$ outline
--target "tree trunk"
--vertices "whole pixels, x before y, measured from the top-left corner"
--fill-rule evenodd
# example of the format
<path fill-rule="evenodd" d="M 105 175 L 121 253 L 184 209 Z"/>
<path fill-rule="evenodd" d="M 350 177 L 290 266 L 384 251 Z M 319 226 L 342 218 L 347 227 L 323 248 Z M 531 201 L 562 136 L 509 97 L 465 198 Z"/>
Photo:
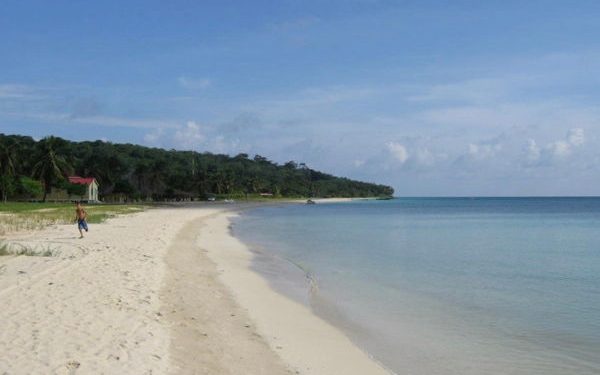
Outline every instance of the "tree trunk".
<path fill-rule="evenodd" d="M 45 204 L 47 196 L 47 195 L 49 191 L 48 186 L 50 185 L 46 182 L 44 182 L 44 188 L 43 201 Z"/>

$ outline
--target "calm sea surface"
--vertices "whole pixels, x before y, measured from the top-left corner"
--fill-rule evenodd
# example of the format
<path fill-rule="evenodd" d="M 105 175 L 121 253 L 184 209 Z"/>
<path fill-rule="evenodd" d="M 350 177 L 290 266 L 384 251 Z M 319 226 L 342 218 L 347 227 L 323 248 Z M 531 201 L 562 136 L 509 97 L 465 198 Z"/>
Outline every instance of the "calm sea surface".
<path fill-rule="evenodd" d="M 409 198 L 393 200 L 258 208 L 244 213 L 234 223 L 234 234 L 247 243 L 256 254 L 254 268 L 268 278 L 276 289 L 310 306 L 319 315 L 345 331 L 356 343 L 397 374 L 600 374 L 600 198 Z"/>

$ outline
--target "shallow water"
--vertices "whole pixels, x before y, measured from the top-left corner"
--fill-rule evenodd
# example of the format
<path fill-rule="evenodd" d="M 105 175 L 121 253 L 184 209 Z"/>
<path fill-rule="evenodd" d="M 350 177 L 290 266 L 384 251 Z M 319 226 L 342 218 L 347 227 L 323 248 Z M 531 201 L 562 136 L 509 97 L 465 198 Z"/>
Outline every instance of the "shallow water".
<path fill-rule="evenodd" d="M 353 340 L 389 368 L 400 374 L 600 374 L 600 198 L 413 198 L 393 200 L 258 208 L 244 213 L 234 224 L 234 233 L 257 252 L 255 268 L 269 279 L 275 288 L 311 306 L 315 312 L 346 331 Z"/>

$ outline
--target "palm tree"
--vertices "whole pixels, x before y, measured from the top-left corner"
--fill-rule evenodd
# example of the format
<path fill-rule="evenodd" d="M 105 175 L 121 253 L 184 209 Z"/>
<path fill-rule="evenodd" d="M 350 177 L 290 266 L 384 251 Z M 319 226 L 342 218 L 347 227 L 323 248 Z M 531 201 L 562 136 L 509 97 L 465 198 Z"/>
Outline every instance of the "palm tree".
<path fill-rule="evenodd" d="M 44 190 L 43 201 L 46 201 L 47 194 L 51 191 L 52 185 L 55 181 L 60 180 L 71 168 L 63 157 L 57 154 L 55 150 L 58 140 L 54 137 L 47 137 L 38 143 L 39 160 L 33 167 L 32 173 L 34 177 L 39 178 L 42 182 L 44 186 Z"/>
<path fill-rule="evenodd" d="M 15 147 L 19 144 L 16 142 L 9 142 L 3 139 L 0 143 L 0 189 L 2 192 L 2 200 L 6 202 L 10 191 L 14 188 L 13 184 L 16 173 L 16 162 Z"/>
<path fill-rule="evenodd" d="M 143 161 L 140 161 L 135 164 L 133 175 L 135 176 L 137 184 L 137 188 L 143 195 L 147 195 L 146 192 L 148 189 L 146 182 L 148 178 L 149 172 L 149 167 L 147 163 Z"/>

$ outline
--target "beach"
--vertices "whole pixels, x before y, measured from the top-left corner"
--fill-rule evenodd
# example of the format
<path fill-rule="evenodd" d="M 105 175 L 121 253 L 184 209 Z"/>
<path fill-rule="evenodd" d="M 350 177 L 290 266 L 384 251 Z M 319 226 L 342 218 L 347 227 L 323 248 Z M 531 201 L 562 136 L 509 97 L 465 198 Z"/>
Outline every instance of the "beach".
<path fill-rule="evenodd" d="M 252 254 L 244 244 L 230 234 L 230 219 L 243 204 L 153 208 L 141 213 L 117 217 L 92 226 L 84 239 L 79 239 L 75 225 L 53 225 L 42 230 L 13 233 L 6 236 L 8 242 L 46 253 L 51 252 L 52 256 L 7 256 L 0 258 L 0 298 L 3 307 L 0 311 L 0 373 L 14 374 L 47 373 L 226 374 L 386 374 L 385 370 L 351 342 L 342 332 L 312 313 L 310 309 L 274 291 L 263 278 L 251 270 Z"/>

